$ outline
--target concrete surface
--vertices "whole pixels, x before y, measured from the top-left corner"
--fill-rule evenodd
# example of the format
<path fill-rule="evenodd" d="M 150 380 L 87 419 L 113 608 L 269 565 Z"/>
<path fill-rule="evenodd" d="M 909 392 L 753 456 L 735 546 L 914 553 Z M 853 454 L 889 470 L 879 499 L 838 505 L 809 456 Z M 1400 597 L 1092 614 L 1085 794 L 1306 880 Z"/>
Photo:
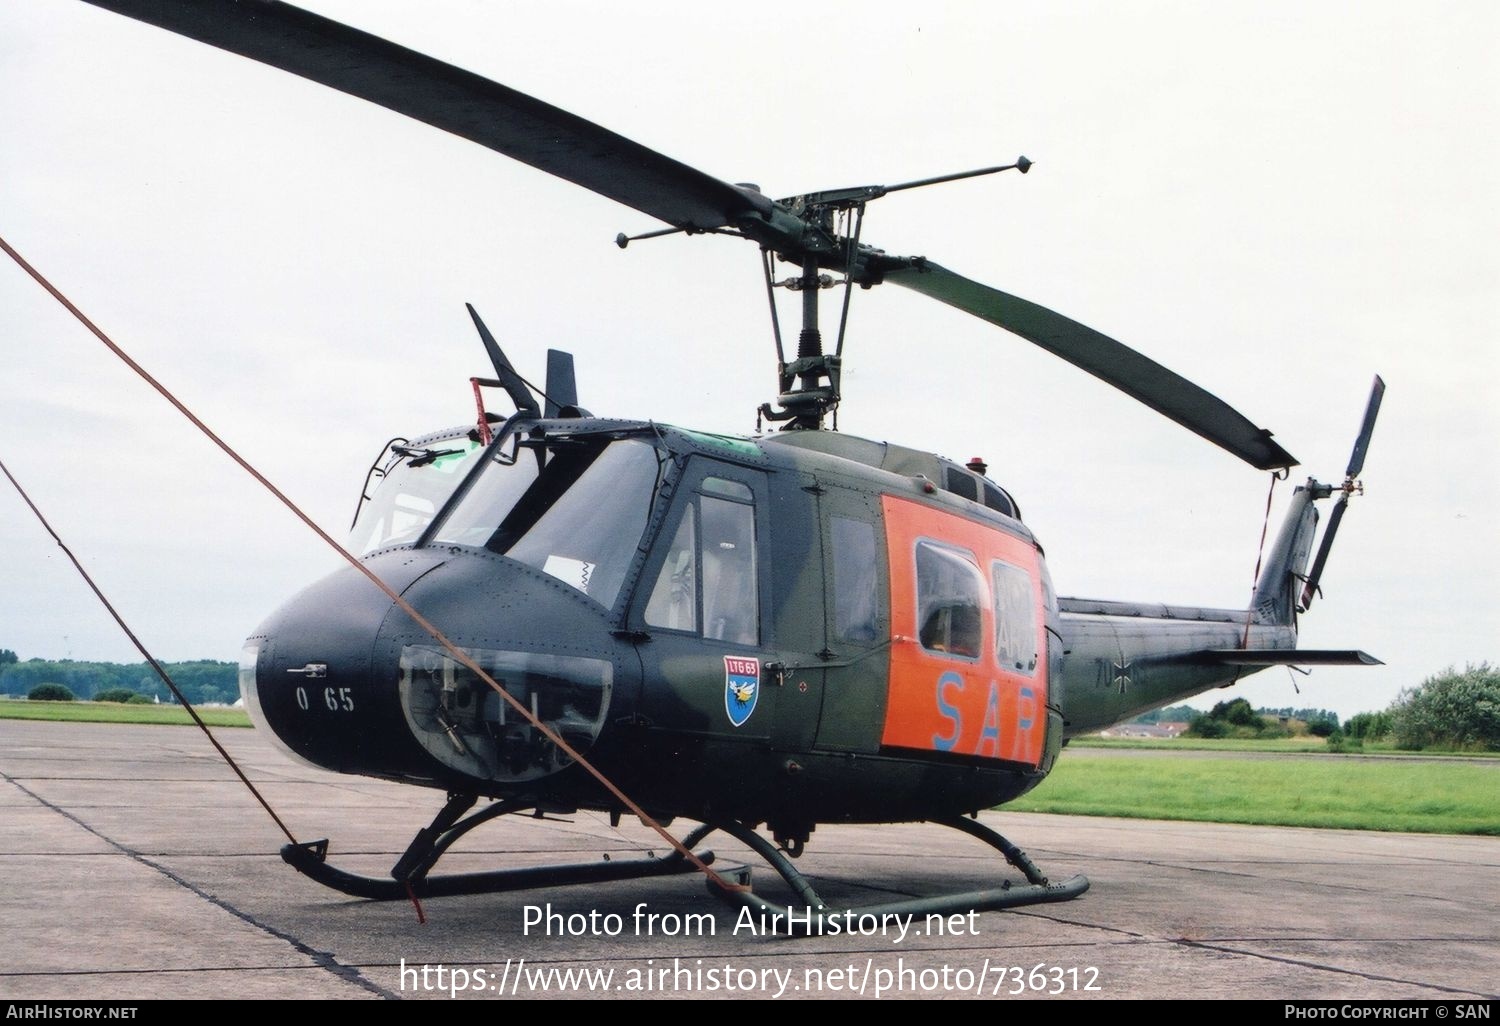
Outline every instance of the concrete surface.
<path fill-rule="evenodd" d="M 407 902 L 375 903 L 335 895 L 291 871 L 276 854 L 283 838 L 197 731 L 187 728 L 0 721 L 0 999 L 271 998 L 442 997 L 457 984 L 463 997 L 616 996 L 915 996 L 1494 1000 L 1500 990 L 1500 840 L 1004 814 L 986 816 L 1055 878 L 1085 872 L 1093 888 L 1076 902 L 961 918 L 959 932 L 927 936 L 920 916 L 904 940 L 896 932 L 790 939 L 739 929 L 734 911 L 708 899 L 701 879 L 684 877 L 425 901 L 425 926 Z M 334 864 L 381 876 L 441 803 L 440 794 L 294 766 L 250 730 L 217 732 L 300 839 L 332 837 Z M 821 828 L 800 864 L 831 897 L 857 901 L 993 885 L 1004 864 L 971 839 L 933 826 Z M 479 828 L 441 866 L 449 871 L 630 856 L 662 843 L 636 824 L 613 829 L 603 815 L 577 814 L 566 821 L 506 820 Z M 635 910 L 683 927 L 689 913 L 711 913 L 691 935 L 648 935 L 636 926 Z M 575 918 L 581 936 L 525 927 L 528 907 Z M 709 843 L 727 861 L 746 856 L 717 834 Z M 570 985 L 556 974 L 570 970 L 612 975 Z M 756 869 L 757 887 L 779 894 L 769 869 Z M 619 936 L 601 936 L 610 915 L 619 916 Z"/>

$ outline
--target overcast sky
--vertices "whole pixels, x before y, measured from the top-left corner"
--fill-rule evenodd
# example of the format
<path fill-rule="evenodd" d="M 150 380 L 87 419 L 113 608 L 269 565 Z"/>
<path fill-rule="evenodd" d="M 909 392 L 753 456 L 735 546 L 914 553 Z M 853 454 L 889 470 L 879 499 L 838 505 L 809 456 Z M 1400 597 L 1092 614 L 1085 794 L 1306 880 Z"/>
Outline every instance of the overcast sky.
<path fill-rule="evenodd" d="M 1368 649 L 1385 667 L 1266 671 L 1236 690 L 1258 704 L 1373 710 L 1446 665 L 1498 658 L 1500 531 L 1496 531 L 1500 290 L 1500 82 L 1493 57 L 1500 9 L 1486 3 L 820 4 L 804 13 L 739 5 L 320 1 L 307 6 L 550 101 L 727 181 L 757 181 L 769 194 L 920 178 L 1030 156 L 1035 169 L 889 196 L 869 208 L 864 239 L 891 252 L 919 255 L 1082 320 L 1193 379 L 1272 431 L 1303 464 L 1275 490 L 1272 535 L 1296 480 L 1340 480 L 1374 373 L 1390 386 L 1364 475 L 1369 492 L 1350 509 L 1301 644 Z M 615 249 L 612 236 L 660 227 L 646 216 L 382 109 L 71 0 L 0 2 L 0 234 L 325 526 L 345 529 L 367 466 L 386 440 L 470 419 L 469 376 L 490 371 L 462 304 L 473 301 L 524 373 L 541 375 L 548 345 L 576 352 L 582 402 L 595 412 L 744 434 L 773 390 L 773 351 L 756 249 L 731 239 L 674 237 Z M 854 296 L 841 428 L 990 464 L 1041 540 L 1062 595 L 1240 606 L 1249 595 L 1269 478 L 1021 340 L 896 287 Z M 0 265 L 0 454 L 160 658 L 236 658 L 242 639 L 284 598 L 332 568 L 336 558 L 125 370 L 21 270 Z M 0 645 L 28 658 L 137 659 L 17 498 L 0 490 Z"/>

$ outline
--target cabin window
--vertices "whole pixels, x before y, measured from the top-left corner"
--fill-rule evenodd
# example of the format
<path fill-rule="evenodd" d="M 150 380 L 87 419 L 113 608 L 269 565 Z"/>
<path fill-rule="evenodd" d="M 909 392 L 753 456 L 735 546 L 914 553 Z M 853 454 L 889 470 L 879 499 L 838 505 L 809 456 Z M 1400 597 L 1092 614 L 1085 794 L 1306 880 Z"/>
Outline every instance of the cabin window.
<path fill-rule="evenodd" d="M 520 451 L 518 436 L 513 435 L 492 448 L 474 479 L 452 510 L 447 514 L 435 536 L 434 541 L 474 546 L 488 546 L 500 523 L 537 479 L 540 461 L 530 452 Z"/>
<path fill-rule="evenodd" d="M 707 638 L 740 645 L 756 645 L 759 640 L 758 586 L 753 494 L 743 483 L 708 477 L 684 511 L 647 604 L 645 619 L 648 626 L 698 633 Z"/>
<path fill-rule="evenodd" d="M 702 554 L 703 612 L 705 637 L 745 645 L 758 643 L 758 610 L 753 506 L 704 495 L 701 501 L 703 536 Z"/>
<path fill-rule="evenodd" d="M 975 479 L 957 468 L 947 467 L 945 471 L 945 490 L 977 502 L 979 498 L 979 491 Z"/>
<path fill-rule="evenodd" d="M 1020 511 L 1008 494 L 986 480 L 983 484 L 984 496 L 983 501 L 986 506 L 1013 518 L 1021 519 Z"/>
<path fill-rule="evenodd" d="M 997 561 L 991 564 L 995 619 L 995 656 L 1000 668 L 1029 675 L 1034 673 L 1038 660 L 1035 608 L 1030 577 L 1019 567 Z"/>
<path fill-rule="evenodd" d="M 419 446 L 392 444 L 388 462 L 377 473 L 381 479 L 373 495 L 362 504 L 350 533 L 348 549 L 362 555 L 389 546 L 414 543 L 464 477 L 481 450 L 477 442 L 459 436 Z"/>
<path fill-rule="evenodd" d="M 626 440 L 613 443 L 591 457 L 587 449 L 581 451 L 577 475 L 558 473 L 558 495 L 544 497 L 537 510 L 528 510 L 523 500 L 501 527 L 511 527 L 512 519 L 522 519 L 515 527 L 518 536 L 506 554 L 558 578 L 609 608 L 614 604 L 648 521 L 659 467 L 655 449 L 645 442 Z M 553 476 L 553 466 L 561 461 L 560 454 L 550 463 L 538 485 Z"/>
<path fill-rule="evenodd" d="M 854 642 L 869 642 L 876 639 L 878 630 L 877 618 L 878 600 L 877 565 L 878 552 L 874 524 L 833 515 L 830 519 L 830 534 L 832 545 L 832 570 L 834 594 L 834 634 L 838 639 Z"/>
<path fill-rule="evenodd" d="M 753 493 L 749 486 L 741 482 L 728 480 L 720 478 L 709 477 L 704 480 L 699 489 L 706 494 L 716 495 L 749 503 L 753 503 Z"/>
<path fill-rule="evenodd" d="M 548 573 L 609 608 L 614 604 L 647 523 L 660 469 L 654 447 L 645 442 L 627 439 L 603 445 L 593 441 L 523 441 L 498 448 L 437 532 L 434 541 L 483 547 Z"/>
<path fill-rule="evenodd" d="M 915 551 L 919 640 L 923 648 L 929 651 L 967 658 L 979 658 L 982 640 L 982 623 L 981 610 L 985 604 L 985 583 L 972 553 L 924 539 L 917 541 Z"/>
<path fill-rule="evenodd" d="M 685 510 L 660 571 L 645 613 L 646 623 L 651 626 L 683 631 L 697 632 L 697 587 L 695 527 L 696 507 L 689 505 Z"/>

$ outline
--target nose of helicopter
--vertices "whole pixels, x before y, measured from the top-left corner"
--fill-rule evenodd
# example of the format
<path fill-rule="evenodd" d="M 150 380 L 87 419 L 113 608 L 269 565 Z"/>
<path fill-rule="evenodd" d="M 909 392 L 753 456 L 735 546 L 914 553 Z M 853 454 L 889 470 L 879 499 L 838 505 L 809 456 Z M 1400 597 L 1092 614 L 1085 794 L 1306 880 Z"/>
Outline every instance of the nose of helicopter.
<path fill-rule="evenodd" d="M 289 755 L 327 769 L 492 793 L 563 770 L 572 760 L 529 719 L 435 639 L 375 585 L 353 568 L 342 568 L 290 599 L 247 640 L 241 673 L 243 697 L 257 727 L 269 731 Z M 607 612 L 564 581 L 504 557 L 453 548 L 440 550 L 397 550 L 368 557 L 364 564 L 440 631 L 527 711 L 580 752 L 593 744 L 634 655 L 610 634 Z"/>

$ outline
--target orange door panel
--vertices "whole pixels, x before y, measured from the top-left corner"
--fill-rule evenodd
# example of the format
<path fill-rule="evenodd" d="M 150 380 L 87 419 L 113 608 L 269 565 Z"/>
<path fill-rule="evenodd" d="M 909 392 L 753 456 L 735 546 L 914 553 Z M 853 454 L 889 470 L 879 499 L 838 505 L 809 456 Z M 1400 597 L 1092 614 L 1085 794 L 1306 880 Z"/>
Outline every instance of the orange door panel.
<path fill-rule="evenodd" d="M 1044 610 L 1037 552 L 1032 544 L 999 530 L 911 500 L 885 495 L 882 500 L 890 561 L 892 643 L 887 711 L 882 745 L 998 759 L 1035 766 L 1042 758 L 1046 728 L 1047 672 Z"/>

